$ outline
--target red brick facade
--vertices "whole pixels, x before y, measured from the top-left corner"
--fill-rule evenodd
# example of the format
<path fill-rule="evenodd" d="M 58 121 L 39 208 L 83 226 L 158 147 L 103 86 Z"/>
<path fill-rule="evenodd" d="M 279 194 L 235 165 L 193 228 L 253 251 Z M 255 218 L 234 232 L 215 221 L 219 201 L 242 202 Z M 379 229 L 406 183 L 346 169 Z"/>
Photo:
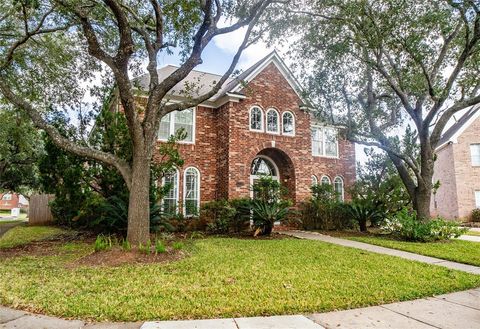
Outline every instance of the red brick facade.
<path fill-rule="evenodd" d="M 200 203 L 218 199 L 229 199 L 250 196 L 250 173 L 252 161 L 259 155 L 269 156 L 278 168 L 281 182 L 288 187 L 292 198 L 296 202 L 302 201 L 310 197 L 310 187 L 312 183 L 312 175 L 316 176 L 319 182 L 323 175 L 327 175 L 332 182 L 337 175 L 343 178 L 346 192 L 355 179 L 355 149 L 354 144 L 340 138 L 338 144 L 339 154 L 338 158 L 332 158 L 312 156 L 311 132 L 312 116 L 310 112 L 300 108 L 301 100 L 277 66 L 272 61 L 243 87 L 242 93 L 247 97 L 236 102 L 230 101 L 217 108 L 200 106 L 196 108 L 195 126 L 196 130 L 194 144 L 180 144 L 180 151 L 185 162 L 183 168 L 179 168 L 179 196 L 180 204 L 183 197 L 184 170 L 191 165 L 200 171 Z M 281 114 L 285 111 L 293 112 L 295 119 L 295 136 L 250 131 L 249 126 L 249 111 L 253 105 L 260 107 L 264 112 L 264 118 L 267 109 L 274 108 Z M 347 192 L 344 197 L 349 198 Z"/>
<path fill-rule="evenodd" d="M 21 203 L 19 194 L 11 193 L 0 193 L 0 210 L 10 210 L 14 208 L 24 208 L 28 206 L 29 205 Z"/>

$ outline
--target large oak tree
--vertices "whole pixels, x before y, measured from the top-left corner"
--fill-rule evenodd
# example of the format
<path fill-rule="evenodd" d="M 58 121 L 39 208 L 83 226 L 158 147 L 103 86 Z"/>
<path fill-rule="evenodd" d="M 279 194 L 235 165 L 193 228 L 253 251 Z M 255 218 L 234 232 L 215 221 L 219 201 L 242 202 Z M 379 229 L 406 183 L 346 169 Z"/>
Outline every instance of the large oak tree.
<path fill-rule="evenodd" d="M 150 164 L 155 148 L 157 132 L 161 118 L 170 112 L 189 108 L 197 105 L 213 96 L 232 73 L 243 50 L 257 40 L 263 28 L 259 28 L 259 22 L 268 7 L 286 1 L 264 0 L 244 0 L 240 1 L 224 0 L 154 0 L 144 1 L 122 0 L 7 0 L 0 3 L 0 91 L 5 99 L 28 115 L 36 127 L 45 131 L 58 147 L 81 156 L 97 160 L 116 168 L 123 177 L 130 192 L 127 240 L 134 245 L 146 242 L 149 238 L 149 194 Z M 118 100 L 125 115 L 132 144 L 133 160 L 128 162 L 110 152 L 79 144 L 62 136 L 47 120 L 50 109 L 81 110 L 82 104 L 79 100 L 84 93 L 85 81 L 90 81 L 96 75 L 113 78 Z M 214 37 L 232 32 L 241 28 L 245 29 L 245 35 L 228 69 L 206 94 L 190 94 L 183 102 L 167 103 L 169 91 L 182 80 L 198 65 L 202 63 L 202 52 Z M 183 60 L 179 68 L 163 80 L 158 78 L 157 63 L 160 54 L 180 50 Z M 131 77 L 145 61 L 150 80 L 145 106 L 140 106 L 136 97 L 135 84 Z"/>
<path fill-rule="evenodd" d="M 436 149 L 443 131 L 454 114 L 480 102 L 480 0 L 440 0 L 426 1 L 404 0 L 310 0 L 302 7 L 292 7 L 282 11 L 289 24 L 279 25 L 277 31 L 286 31 L 285 26 L 301 36 L 293 53 L 303 59 L 304 68 L 309 76 L 311 96 L 315 98 L 324 116 L 344 124 L 348 129 L 350 140 L 369 146 L 375 146 L 385 151 L 395 166 L 406 188 L 419 217 L 426 219 L 430 217 L 429 210 L 432 190 L 437 184 L 432 181 Z"/>

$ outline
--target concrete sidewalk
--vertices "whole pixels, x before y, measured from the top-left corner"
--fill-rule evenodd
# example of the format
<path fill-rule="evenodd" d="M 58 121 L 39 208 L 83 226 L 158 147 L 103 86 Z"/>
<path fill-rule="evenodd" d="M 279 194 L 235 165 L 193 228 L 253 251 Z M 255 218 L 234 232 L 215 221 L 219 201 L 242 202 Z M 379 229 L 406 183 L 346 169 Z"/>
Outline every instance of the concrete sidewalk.
<path fill-rule="evenodd" d="M 76 320 L 66 320 L 29 313 L 0 307 L 0 328 L 5 329 L 162 329 L 294 329 L 360 329 L 364 328 L 389 329 L 431 329 L 435 328 L 446 329 L 480 329 L 480 288 L 471 290 L 411 301 L 342 311 L 305 315 L 238 318 L 215 319 L 209 320 L 163 321 L 124 323 L 87 323 Z"/>
<path fill-rule="evenodd" d="M 480 275 L 480 267 L 445 260 L 404 251 L 393 249 L 383 247 L 356 241 L 338 238 L 333 237 L 314 232 L 296 231 L 284 231 L 280 233 L 298 238 L 311 240 L 315 240 L 334 244 L 349 247 L 360 249 L 376 253 L 389 255 L 430 264 L 441 266 L 451 269 L 458 270 L 474 274 Z"/>

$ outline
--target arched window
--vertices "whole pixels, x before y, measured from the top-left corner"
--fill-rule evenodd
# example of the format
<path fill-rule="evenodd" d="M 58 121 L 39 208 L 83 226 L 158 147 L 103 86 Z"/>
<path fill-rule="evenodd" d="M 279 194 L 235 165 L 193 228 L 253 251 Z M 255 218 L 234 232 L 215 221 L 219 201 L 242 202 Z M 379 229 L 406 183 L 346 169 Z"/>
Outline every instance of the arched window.
<path fill-rule="evenodd" d="M 269 176 L 276 177 L 278 176 L 277 169 L 273 162 L 266 158 L 262 156 L 257 156 L 252 162 L 251 171 L 251 175 L 256 176 L 268 175 Z"/>
<path fill-rule="evenodd" d="M 173 215 L 177 213 L 179 194 L 179 171 L 175 169 L 165 175 L 163 179 L 162 184 L 164 186 L 168 185 L 169 189 L 163 198 L 162 203 L 162 208 L 164 213 L 168 215 Z"/>
<path fill-rule="evenodd" d="M 269 133 L 274 133 L 278 134 L 280 130 L 279 117 L 279 116 L 278 112 L 274 109 L 269 109 L 267 112 L 267 127 L 266 131 Z"/>
<path fill-rule="evenodd" d="M 314 175 L 311 176 L 312 181 L 312 185 L 316 185 L 318 184 L 318 180 L 316 176 Z"/>
<path fill-rule="evenodd" d="M 259 131 L 263 131 L 263 112 L 260 107 L 255 106 L 250 109 L 250 130 Z"/>
<path fill-rule="evenodd" d="M 12 199 L 12 194 L 8 193 L 7 193 L 3 195 L 2 200 L 7 201 L 11 201 Z"/>
<path fill-rule="evenodd" d="M 282 116 L 282 131 L 284 135 L 295 135 L 295 119 L 293 113 L 286 111 L 288 112 L 284 112 Z"/>
<path fill-rule="evenodd" d="M 324 175 L 325 176 L 322 176 L 321 180 L 321 184 L 324 185 L 324 184 L 329 185 L 331 184 L 330 178 L 329 177 Z"/>
<path fill-rule="evenodd" d="M 342 178 L 338 176 L 334 179 L 334 189 L 338 196 L 338 200 L 340 201 L 344 201 L 344 183 Z"/>
<path fill-rule="evenodd" d="M 184 216 L 193 216 L 198 215 L 199 211 L 200 203 L 200 174 L 198 170 L 194 167 L 190 167 L 185 170 L 184 179 L 184 191 L 183 196 Z"/>

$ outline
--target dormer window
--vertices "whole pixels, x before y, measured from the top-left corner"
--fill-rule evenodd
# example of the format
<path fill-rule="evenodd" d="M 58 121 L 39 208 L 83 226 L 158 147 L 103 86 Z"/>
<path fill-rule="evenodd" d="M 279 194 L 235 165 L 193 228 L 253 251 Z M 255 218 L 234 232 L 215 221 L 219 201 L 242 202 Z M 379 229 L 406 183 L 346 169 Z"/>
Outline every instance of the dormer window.
<path fill-rule="evenodd" d="M 293 114 L 293 113 L 287 111 L 282 114 L 282 133 L 285 135 L 291 135 L 291 136 L 295 135 L 295 120 Z"/>
<path fill-rule="evenodd" d="M 279 123 L 279 116 L 278 112 L 274 109 L 269 109 L 267 112 L 267 127 L 266 132 L 271 133 L 278 134 L 280 130 Z"/>
<path fill-rule="evenodd" d="M 180 129 L 183 128 L 187 134 L 186 138 L 179 142 L 194 143 L 195 137 L 195 108 L 191 108 L 180 111 L 175 111 L 168 114 L 162 117 L 158 133 L 158 139 L 164 141 L 168 140 L 168 138 Z"/>
<path fill-rule="evenodd" d="M 250 130 L 257 131 L 263 131 L 263 111 L 259 107 L 255 106 L 251 108 L 250 113 Z"/>
<path fill-rule="evenodd" d="M 312 154 L 315 156 L 338 157 L 338 139 L 337 137 L 338 133 L 336 128 L 330 127 L 312 127 Z"/>

